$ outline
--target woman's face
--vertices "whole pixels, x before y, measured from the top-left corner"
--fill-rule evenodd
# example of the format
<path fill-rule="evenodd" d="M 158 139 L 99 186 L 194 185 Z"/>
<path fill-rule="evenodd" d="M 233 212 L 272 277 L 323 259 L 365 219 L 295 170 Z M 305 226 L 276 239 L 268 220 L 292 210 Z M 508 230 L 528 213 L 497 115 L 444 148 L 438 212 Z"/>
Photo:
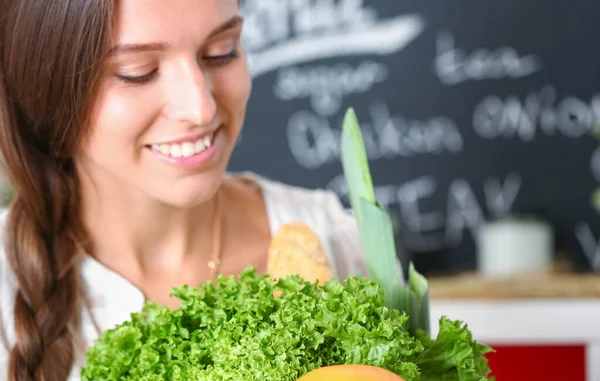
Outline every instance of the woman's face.
<path fill-rule="evenodd" d="M 205 201 L 211 197 L 219 185 L 242 127 L 247 101 L 251 91 L 251 81 L 246 59 L 240 42 L 241 28 L 238 0 L 116 0 L 116 15 L 110 54 L 106 61 L 105 72 L 93 112 L 90 129 L 76 161 L 83 178 L 90 178 L 96 187 L 124 191 L 172 205 L 189 206 Z"/>

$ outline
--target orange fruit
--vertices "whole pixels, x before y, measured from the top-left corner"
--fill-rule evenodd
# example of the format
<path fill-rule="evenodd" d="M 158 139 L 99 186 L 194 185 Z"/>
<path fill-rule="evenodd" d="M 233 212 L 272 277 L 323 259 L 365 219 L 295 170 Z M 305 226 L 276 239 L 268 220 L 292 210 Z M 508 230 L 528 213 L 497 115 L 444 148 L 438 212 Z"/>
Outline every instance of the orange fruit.
<path fill-rule="evenodd" d="M 404 379 L 392 372 L 382 368 L 372 366 L 356 364 L 347 364 L 343 365 L 335 365 L 318 368 L 309 372 L 296 381 L 404 381 Z"/>

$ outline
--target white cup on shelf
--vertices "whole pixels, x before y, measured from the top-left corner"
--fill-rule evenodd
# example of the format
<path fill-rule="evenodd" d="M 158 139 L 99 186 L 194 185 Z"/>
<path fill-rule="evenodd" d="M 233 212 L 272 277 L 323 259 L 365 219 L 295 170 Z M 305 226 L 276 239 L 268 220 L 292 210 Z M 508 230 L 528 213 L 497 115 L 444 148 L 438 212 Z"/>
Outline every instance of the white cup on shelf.
<path fill-rule="evenodd" d="M 554 255 L 554 241 L 553 230 L 550 224 L 543 220 L 534 217 L 520 216 L 512 216 L 501 218 L 484 223 L 479 229 L 476 237 L 478 270 L 482 274 L 486 276 L 498 276 L 515 274 L 547 272 L 551 269 Z"/>

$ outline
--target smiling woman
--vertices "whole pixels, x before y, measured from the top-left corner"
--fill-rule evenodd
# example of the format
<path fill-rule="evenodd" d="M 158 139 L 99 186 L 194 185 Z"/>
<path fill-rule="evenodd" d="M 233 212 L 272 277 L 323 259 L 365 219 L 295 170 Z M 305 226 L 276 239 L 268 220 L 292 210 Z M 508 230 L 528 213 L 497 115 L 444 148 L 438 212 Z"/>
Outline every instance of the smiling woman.
<path fill-rule="evenodd" d="M 241 39 L 243 23 L 237 0 L 90 0 L 68 1 L 38 0 L 2 0 L 0 10 L 0 149 L 14 194 L 10 207 L 2 213 L 3 234 L 0 255 L 0 381 L 78 380 L 84 352 L 99 335 L 141 309 L 147 299 L 174 308 L 178 301 L 170 296 L 173 286 L 196 285 L 222 275 L 237 275 L 250 266 L 266 274 L 271 236 L 282 226 L 295 220 L 315 230 L 337 278 L 366 274 L 355 222 L 331 192 L 295 188 L 269 180 L 253 173 L 229 174 L 225 171 L 243 124 L 247 102 L 251 92 L 251 79 Z"/>

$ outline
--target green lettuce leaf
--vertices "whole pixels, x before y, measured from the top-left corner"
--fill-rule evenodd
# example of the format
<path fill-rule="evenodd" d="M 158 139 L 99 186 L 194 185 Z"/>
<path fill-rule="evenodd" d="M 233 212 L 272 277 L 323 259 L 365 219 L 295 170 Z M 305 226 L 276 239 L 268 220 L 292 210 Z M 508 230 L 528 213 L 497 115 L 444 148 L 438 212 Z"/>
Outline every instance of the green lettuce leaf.
<path fill-rule="evenodd" d="M 415 338 L 407 329 L 408 316 L 404 312 L 386 307 L 380 285 L 366 278 L 349 277 L 343 285 L 336 279 L 329 280 L 321 287 L 292 276 L 274 282 L 270 277 L 258 275 L 254 268 L 249 268 L 242 273 L 239 279 L 220 277 L 214 285 L 209 282 L 197 288 L 186 286 L 173 289 L 173 293 L 181 302 L 180 308 L 173 310 L 148 302 L 142 312 L 132 314 L 130 320 L 104 332 L 86 354 L 87 362 L 81 373 L 82 381 L 227 381 L 295 381 L 307 372 L 322 366 L 341 364 L 365 364 L 387 369 L 410 381 L 485 381 L 489 372 L 484 356 L 491 349 L 474 341 L 467 327 L 442 317 L 438 336 L 434 341 L 422 329 Z M 281 291 L 281 296 L 275 298 L 275 291 Z"/>
<path fill-rule="evenodd" d="M 489 377 L 490 370 L 485 355 L 494 351 L 488 346 L 477 342 L 473 339 L 472 334 L 468 329 L 467 325 L 459 321 L 454 321 L 442 316 L 439 322 L 439 331 L 435 340 L 431 339 L 424 331 L 420 331 L 418 336 L 425 349 L 416 359 L 416 363 L 421 371 L 421 381 L 494 381 L 495 377 Z"/>
<path fill-rule="evenodd" d="M 348 278 L 343 286 L 338 280 L 330 280 L 320 287 L 293 276 L 281 280 L 276 284 L 267 276 L 259 276 L 254 269 L 246 269 L 238 280 L 232 277 L 218 279 L 216 287 L 209 283 L 198 288 L 185 286 L 174 289 L 173 295 L 181 300 L 181 306 L 173 311 L 149 302 L 142 313 L 132 314 L 131 320 L 103 333 L 86 355 L 87 362 L 81 373 L 82 381 L 135 380 L 153 381 L 158 380 L 245 380 L 294 381 L 305 373 L 321 366 L 339 364 L 364 364 L 382 367 L 402 376 L 408 381 L 419 380 L 419 370 L 414 360 L 424 349 L 423 345 L 406 331 L 407 316 L 397 310 L 387 308 L 379 285 L 367 279 L 355 277 Z M 274 296 L 276 289 L 284 293 L 278 298 Z"/>

